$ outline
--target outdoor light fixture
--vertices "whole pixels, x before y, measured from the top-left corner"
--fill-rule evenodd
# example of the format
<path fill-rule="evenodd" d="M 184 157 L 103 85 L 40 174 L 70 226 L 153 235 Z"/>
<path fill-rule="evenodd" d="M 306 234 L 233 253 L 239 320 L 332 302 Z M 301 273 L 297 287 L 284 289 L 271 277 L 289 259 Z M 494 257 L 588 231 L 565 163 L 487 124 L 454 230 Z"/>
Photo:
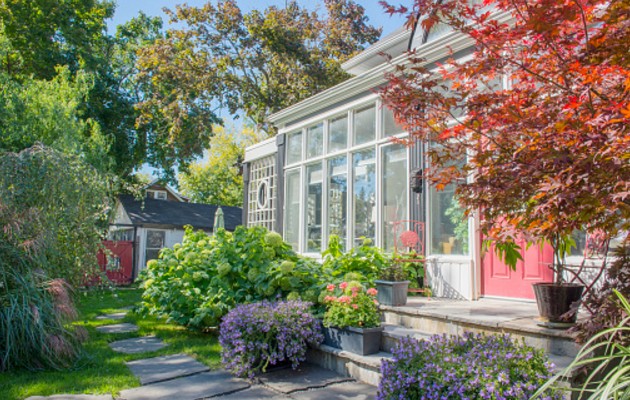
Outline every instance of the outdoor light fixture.
<path fill-rule="evenodd" d="M 410 186 L 413 192 L 416 193 L 422 193 L 423 189 L 423 171 L 422 169 L 418 169 L 412 173 L 410 180 Z"/>

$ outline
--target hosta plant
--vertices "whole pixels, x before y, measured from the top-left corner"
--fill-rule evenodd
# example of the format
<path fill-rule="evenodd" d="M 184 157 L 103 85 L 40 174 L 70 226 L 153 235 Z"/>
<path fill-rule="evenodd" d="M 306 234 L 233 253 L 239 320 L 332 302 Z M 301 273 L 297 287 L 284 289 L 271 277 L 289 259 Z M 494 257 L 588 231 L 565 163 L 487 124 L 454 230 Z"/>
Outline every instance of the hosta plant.
<path fill-rule="evenodd" d="M 393 350 L 393 359 L 382 361 L 381 368 L 382 378 L 379 385 L 377 398 L 381 400 L 400 399 L 421 399 L 425 400 L 458 399 L 467 400 L 490 399 L 520 400 L 529 398 L 551 375 L 543 352 L 516 342 L 507 335 L 484 335 L 467 332 L 462 336 L 435 336 L 428 340 L 403 339 Z M 560 394 L 546 392 L 541 395 L 540 399 L 561 399 Z"/>
<path fill-rule="evenodd" d="M 325 326 L 330 327 L 331 326 L 339 328 L 351 327 L 362 328 L 370 328 L 380 326 L 380 319 L 378 311 L 378 304 L 375 298 L 377 293 L 376 289 L 372 288 L 365 290 L 361 283 L 356 281 L 343 282 L 338 285 L 330 284 L 327 287 L 327 291 L 331 293 L 325 297 L 324 301 L 326 308 L 323 322 Z"/>
<path fill-rule="evenodd" d="M 297 301 L 264 302 L 242 305 L 235 308 L 226 315 L 221 323 L 219 340 L 222 347 L 222 361 L 225 368 L 237 376 L 252 378 L 259 372 L 265 372 L 267 367 L 286 360 L 291 362 L 293 368 L 297 367 L 305 358 L 307 346 L 317 346 L 322 342 L 323 338 L 319 321 L 309 312 L 310 303 Z"/>

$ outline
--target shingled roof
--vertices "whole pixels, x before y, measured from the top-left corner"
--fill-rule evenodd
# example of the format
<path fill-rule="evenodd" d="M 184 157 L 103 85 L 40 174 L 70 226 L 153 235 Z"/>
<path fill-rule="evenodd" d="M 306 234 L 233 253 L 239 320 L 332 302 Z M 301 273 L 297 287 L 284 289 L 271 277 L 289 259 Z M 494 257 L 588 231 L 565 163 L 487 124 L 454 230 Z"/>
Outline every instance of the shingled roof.
<path fill-rule="evenodd" d="M 141 200 L 136 200 L 132 195 L 125 195 L 118 197 L 121 203 L 134 226 L 182 228 L 186 225 L 190 225 L 197 229 L 209 230 L 213 229 L 214 217 L 218 206 L 214 205 L 159 200 L 148 198 Z M 225 206 L 221 206 L 224 213 L 225 229 L 232 232 L 237 226 L 242 224 L 242 209 L 238 207 Z"/>

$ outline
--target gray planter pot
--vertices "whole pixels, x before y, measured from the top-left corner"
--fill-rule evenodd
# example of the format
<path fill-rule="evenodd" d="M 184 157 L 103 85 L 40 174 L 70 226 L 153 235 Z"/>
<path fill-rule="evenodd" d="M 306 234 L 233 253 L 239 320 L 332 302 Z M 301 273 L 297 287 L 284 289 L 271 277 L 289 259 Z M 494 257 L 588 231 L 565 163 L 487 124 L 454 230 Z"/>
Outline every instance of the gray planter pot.
<path fill-rule="evenodd" d="M 401 281 L 397 282 L 377 280 L 375 282 L 378 293 L 377 295 L 377 299 L 380 304 L 390 306 L 404 306 L 407 302 L 407 294 L 409 281 Z"/>
<path fill-rule="evenodd" d="M 323 327 L 324 339 L 324 344 L 360 355 L 366 355 L 379 352 L 383 327 L 369 328 L 360 328 L 348 327 L 344 328 L 328 327 Z"/>

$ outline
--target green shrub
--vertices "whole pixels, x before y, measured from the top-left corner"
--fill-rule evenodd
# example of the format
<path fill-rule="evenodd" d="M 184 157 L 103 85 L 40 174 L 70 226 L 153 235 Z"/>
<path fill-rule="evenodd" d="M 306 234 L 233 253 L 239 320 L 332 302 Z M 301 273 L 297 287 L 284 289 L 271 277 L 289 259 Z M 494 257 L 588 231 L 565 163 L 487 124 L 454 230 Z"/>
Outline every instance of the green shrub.
<path fill-rule="evenodd" d="M 323 268 L 327 274 L 331 276 L 333 283 L 352 280 L 364 282 L 368 286 L 373 287 L 375 280 L 379 279 L 381 272 L 391 264 L 391 258 L 381 249 L 372 245 L 371 240 L 365 239 L 361 245 L 353 248 L 346 252 L 343 251 L 343 247 L 338 236 L 332 234 L 329 239 L 328 249 L 322 253 L 324 259 L 323 264 Z"/>
<path fill-rule="evenodd" d="M 142 277 L 145 281 L 142 307 L 146 312 L 165 317 L 174 322 L 193 328 L 201 329 L 212 326 L 217 326 L 223 316 L 238 304 L 275 299 L 279 297 L 285 298 L 292 293 L 291 298 L 300 297 L 304 300 L 317 301 L 322 273 L 319 264 L 309 259 L 299 257 L 277 234 L 268 232 L 262 227 L 239 227 L 232 233 L 220 229 L 213 237 L 201 231 L 195 232 L 188 226 L 182 244 L 161 250 L 159 259 L 149 263 Z"/>

